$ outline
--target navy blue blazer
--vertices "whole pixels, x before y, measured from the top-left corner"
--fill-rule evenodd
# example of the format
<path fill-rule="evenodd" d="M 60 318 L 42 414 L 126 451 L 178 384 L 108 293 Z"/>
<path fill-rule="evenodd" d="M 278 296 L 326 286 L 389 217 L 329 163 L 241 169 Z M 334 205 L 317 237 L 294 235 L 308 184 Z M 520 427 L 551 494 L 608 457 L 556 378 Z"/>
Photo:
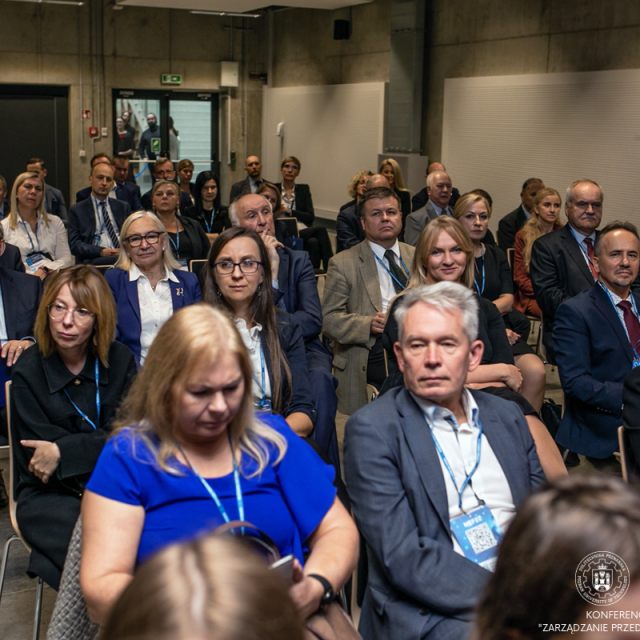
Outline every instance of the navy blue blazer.
<path fill-rule="evenodd" d="M 129 281 L 129 272 L 115 267 L 106 271 L 105 277 L 113 295 L 116 304 L 117 314 L 116 340 L 124 344 L 133 352 L 137 367 L 140 368 L 140 357 L 141 351 L 140 340 L 141 328 L 140 307 L 138 295 L 137 281 Z M 202 296 L 197 277 L 194 273 L 178 270 L 173 272 L 180 282 L 176 283 L 169 280 L 171 291 L 174 311 L 200 301 Z"/>
<path fill-rule="evenodd" d="M 125 182 L 121 184 L 116 184 L 116 197 L 117 199 L 128 203 L 132 212 L 143 209 L 138 186 L 129 182 Z M 76 203 L 89 199 L 91 192 L 91 187 L 86 187 L 76 193 Z"/>
<path fill-rule="evenodd" d="M 621 424 L 623 385 L 625 377 L 632 370 L 633 352 L 624 328 L 605 291 L 597 282 L 587 290 L 562 303 L 556 312 L 553 333 L 554 347 L 562 387 L 565 393 L 566 407 L 556 438 L 557 442 L 577 453 L 598 458 L 609 457 L 618 448 L 617 429 Z M 636 304 L 640 309 L 640 296 L 633 294 Z"/>
<path fill-rule="evenodd" d="M 365 239 L 365 234 L 362 225 L 358 203 L 346 207 L 339 212 L 336 221 L 336 253 L 350 248 L 361 242 Z"/>
<path fill-rule="evenodd" d="M 71 252 L 78 260 L 86 263 L 99 258 L 102 247 L 92 243 L 96 232 L 95 214 L 91 198 L 70 207 L 68 225 L 67 229 L 69 244 Z M 130 206 L 126 203 L 119 200 L 109 199 L 108 203 L 116 223 L 118 233 L 131 211 Z"/>
<path fill-rule="evenodd" d="M 447 493 L 439 457 L 420 409 L 406 388 L 402 386 L 389 391 L 351 416 L 346 425 L 344 452 L 346 482 L 357 524 L 369 548 L 369 577 L 360 620 L 360 634 L 368 640 L 393 640 L 408 638 L 467 638 L 473 611 L 490 576 L 490 572 L 455 552 L 450 530 Z M 516 506 L 538 486 L 546 481 L 524 415 L 514 403 L 481 391 L 471 391 L 478 406 L 485 434 L 505 474 Z"/>

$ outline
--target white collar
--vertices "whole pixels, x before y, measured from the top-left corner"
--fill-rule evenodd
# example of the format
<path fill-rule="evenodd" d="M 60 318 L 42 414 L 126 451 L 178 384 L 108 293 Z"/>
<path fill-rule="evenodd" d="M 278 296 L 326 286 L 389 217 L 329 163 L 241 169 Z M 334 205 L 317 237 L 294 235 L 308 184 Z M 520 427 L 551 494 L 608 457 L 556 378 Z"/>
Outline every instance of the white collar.
<path fill-rule="evenodd" d="M 380 245 L 368 240 L 368 242 L 372 250 L 377 257 L 382 260 L 387 249 L 386 249 Z M 395 243 L 390 249 L 393 251 L 397 258 L 401 259 L 400 247 L 397 238 Z"/>
<path fill-rule="evenodd" d="M 428 423 L 431 428 L 438 427 L 442 428 L 443 424 L 451 424 L 451 419 L 455 425 L 457 422 L 451 411 L 429 400 L 421 398 L 412 393 L 410 393 L 426 417 Z M 478 416 L 479 410 L 474 398 L 467 388 L 463 388 L 461 399 L 462 404 L 466 417 L 466 423 L 469 430 L 477 429 L 479 421 Z"/>
<path fill-rule="evenodd" d="M 247 329 L 246 323 L 243 318 L 235 318 L 234 322 L 241 333 L 244 333 L 249 335 L 252 341 L 257 342 L 260 340 L 260 334 L 263 327 L 257 322 L 251 329 Z"/>
<path fill-rule="evenodd" d="M 148 279 L 140 270 L 132 260 L 131 266 L 129 270 L 129 281 L 136 281 L 140 278 Z M 181 283 L 173 271 L 169 271 L 165 264 L 165 276 L 158 281 L 160 282 L 170 280 L 175 283 Z"/>

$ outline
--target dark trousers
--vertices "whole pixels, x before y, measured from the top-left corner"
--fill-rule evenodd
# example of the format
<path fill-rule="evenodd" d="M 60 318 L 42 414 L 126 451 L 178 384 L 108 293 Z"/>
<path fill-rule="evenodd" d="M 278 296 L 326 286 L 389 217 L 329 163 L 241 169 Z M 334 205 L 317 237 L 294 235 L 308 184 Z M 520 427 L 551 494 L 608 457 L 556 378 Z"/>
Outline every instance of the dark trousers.
<path fill-rule="evenodd" d="M 328 267 L 329 259 L 333 256 L 333 252 L 327 229 L 323 227 L 310 227 L 305 229 L 301 229 L 299 233 L 304 243 L 304 248 L 309 254 L 314 269 L 320 269 L 322 264 L 325 271 Z"/>
<path fill-rule="evenodd" d="M 381 336 L 379 337 L 369 352 L 367 367 L 367 383 L 375 386 L 379 391 L 387 376 L 384 358 L 384 350 Z"/>

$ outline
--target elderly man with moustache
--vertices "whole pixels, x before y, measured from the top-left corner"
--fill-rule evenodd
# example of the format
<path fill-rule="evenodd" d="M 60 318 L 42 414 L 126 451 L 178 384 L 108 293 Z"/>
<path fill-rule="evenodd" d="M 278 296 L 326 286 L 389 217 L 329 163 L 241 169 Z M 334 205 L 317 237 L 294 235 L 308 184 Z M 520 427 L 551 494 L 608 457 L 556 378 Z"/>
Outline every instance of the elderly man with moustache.
<path fill-rule="evenodd" d="M 459 283 L 445 282 L 411 289 L 402 297 L 395 314 L 400 334 L 394 348 L 405 385 L 394 388 L 353 415 L 347 422 L 345 440 L 345 476 L 355 518 L 369 550 L 369 576 L 360 619 L 360 633 L 368 640 L 395 640 L 399 638 L 462 640 L 470 636 L 474 609 L 495 564 L 499 543 L 520 502 L 545 479 L 524 415 L 516 404 L 485 392 L 465 389 L 466 375 L 477 368 L 483 357 L 483 343 L 478 338 L 478 301 L 474 293 Z"/>

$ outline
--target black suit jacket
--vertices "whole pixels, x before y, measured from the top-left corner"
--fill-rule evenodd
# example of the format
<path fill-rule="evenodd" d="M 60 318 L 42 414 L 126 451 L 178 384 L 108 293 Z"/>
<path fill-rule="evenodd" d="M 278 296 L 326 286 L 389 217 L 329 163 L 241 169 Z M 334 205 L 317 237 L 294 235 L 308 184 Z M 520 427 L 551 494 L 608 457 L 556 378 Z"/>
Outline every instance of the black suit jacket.
<path fill-rule="evenodd" d="M 251 193 L 251 188 L 250 181 L 248 177 L 243 180 L 233 184 L 230 191 L 229 202 L 230 204 L 236 200 L 243 196 Z"/>
<path fill-rule="evenodd" d="M 22 261 L 20 249 L 16 246 L 5 242 L 5 250 L 0 259 L 0 267 L 9 270 L 25 273 L 25 269 L 23 261 Z"/>
<path fill-rule="evenodd" d="M 425 206 L 428 201 L 428 196 L 426 187 L 420 191 L 413 196 L 411 201 L 412 205 L 412 212 L 417 210 Z M 460 197 L 459 190 L 453 186 L 452 190 L 452 194 L 449 201 L 449 206 L 453 209 L 455 206 L 455 204 Z"/>
<path fill-rule="evenodd" d="M 142 210 L 142 206 L 139 187 L 129 182 L 125 182 L 121 184 L 116 184 L 116 195 L 117 199 L 128 203 L 132 212 Z M 76 203 L 89 199 L 91 192 L 91 187 L 86 187 L 76 193 Z"/>
<path fill-rule="evenodd" d="M 314 221 L 315 215 L 309 184 L 294 184 L 295 202 L 295 208 L 291 213 L 295 218 L 307 226 L 312 226 Z M 282 193 L 282 183 L 277 183 L 276 186 Z"/>
<path fill-rule="evenodd" d="M 0 288 L 2 299 L 8 340 L 17 340 L 29 336 L 33 336 L 33 328 L 42 290 L 42 282 L 40 278 L 0 267 Z"/>
<path fill-rule="evenodd" d="M 358 204 L 356 203 L 341 210 L 338 215 L 336 221 L 336 253 L 350 248 L 361 242 L 365 239 L 365 234 L 362 226 L 360 212 Z"/>
<path fill-rule="evenodd" d="M 622 420 L 627 447 L 629 450 L 628 459 L 631 464 L 630 473 L 635 483 L 640 482 L 640 367 L 631 370 L 631 371 L 624 380 L 622 400 L 623 404 L 622 415 Z"/>
<path fill-rule="evenodd" d="M 80 261 L 87 263 L 100 258 L 101 247 L 93 244 L 93 240 L 96 232 L 95 214 L 91 198 L 71 206 L 69 211 L 68 234 L 69 244 L 71 252 Z M 109 204 L 115 220 L 118 232 L 131 212 L 130 206 L 126 203 L 118 200 L 110 199 Z"/>
<path fill-rule="evenodd" d="M 528 220 L 521 205 L 519 207 L 503 217 L 499 223 L 498 234 L 498 246 L 506 253 L 508 248 L 513 248 L 515 243 L 515 237 L 517 233 Z"/>

